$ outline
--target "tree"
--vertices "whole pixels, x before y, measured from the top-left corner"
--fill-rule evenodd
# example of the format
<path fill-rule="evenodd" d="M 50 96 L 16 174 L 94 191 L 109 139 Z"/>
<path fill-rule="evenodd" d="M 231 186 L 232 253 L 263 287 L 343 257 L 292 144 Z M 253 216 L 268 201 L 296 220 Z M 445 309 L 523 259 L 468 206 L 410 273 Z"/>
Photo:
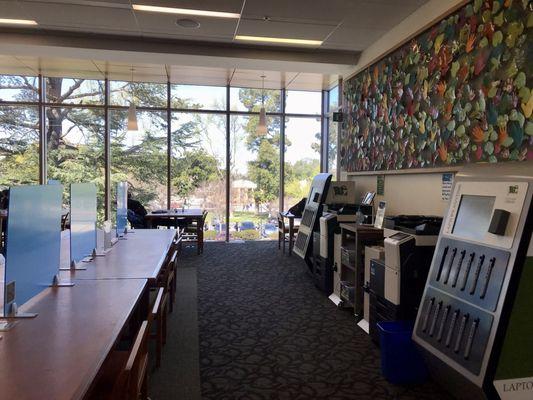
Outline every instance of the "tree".
<path fill-rule="evenodd" d="M 75 182 L 94 182 L 98 187 L 99 217 L 103 219 L 104 178 L 105 174 L 104 151 L 105 124 L 103 109 L 89 106 L 103 103 L 103 82 L 94 80 L 55 78 L 46 78 L 46 96 L 48 101 L 62 105 L 45 109 L 48 179 L 58 179 L 65 187 L 65 201 L 68 202 L 68 184 Z M 149 202 L 159 197 L 166 199 L 162 192 L 166 194 L 167 128 L 166 113 L 156 112 L 138 112 L 150 122 L 143 135 L 138 134 L 133 145 L 127 143 L 127 137 L 133 135 L 126 130 L 126 112 L 122 110 L 110 110 L 111 172 L 113 183 L 123 180 L 129 181 L 133 193 L 142 201 Z M 17 106 L 0 106 L 0 185 L 8 186 L 20 184 L 37 183 L 39 178 L 39 150 L 38 109 L 34 106 Z M 198 127 L 193 123 L 185 123 L 172 130 L 171 139 L 173 162 L 179 169 L 179 176 L 192 177 L 193 182 L 200 184 L 211 167 L 211 159 L 203 160 L 196 153 L 194 162 L 185 162 L 191 149 L 199 145 Z M 166 103 L 166 85 L 160 84 L 115 82 L 111 97 L 121 105 L 131 101 L 158 106 Z M 37 102 L 38 82 L 36 78 L 0 76 L 0 90 L 13 94 L 10 100 L 21 102 Z M 186 99 L 178 99 L 179 106 L 186 107 Z"/>
<path fill-rule="evenodd" d="M 261 205 L 267 205 L 270 211 L 272 207 L 271 204 L 279 195 L 279 182 L 280 168 L 279 164 L 280 144 L 280 129 L 281 119 L 276 117 L 267 117 L 267 126 L 268 130 L 266 135 L 257 134 L 256 129 L 260 118 L 256 115 L 251 115 L 243 128 L 248 134 L 246 141 L 247 148 L 257 155 L 256 160 L 248 162 L 248 171 L 249 179 L 253 181 L 257 186 L 253 193 L 255 203 L 258 210 Z M 259 89 L 240 89 L 239 94 L 239 98 L 242 104 L 250 111 L 258 112 L 263 101 L 267 110 L 279 110 L 281 91 L 265 91 L 263 97 L 263 91 Z"/>

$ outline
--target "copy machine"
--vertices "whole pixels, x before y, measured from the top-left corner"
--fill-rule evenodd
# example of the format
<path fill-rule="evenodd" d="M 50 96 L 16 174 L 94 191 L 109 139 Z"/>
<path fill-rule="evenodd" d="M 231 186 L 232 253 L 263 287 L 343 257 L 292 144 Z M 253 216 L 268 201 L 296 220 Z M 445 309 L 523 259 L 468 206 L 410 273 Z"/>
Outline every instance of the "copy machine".
<path fill-rule="evenodd" d="M 374 259 L 370 260 L 370 275 L 368 284 L 366 288 L 369 293 L 369 332 L 374 342 L 379 343 L 379 337 L 376 323 L 385 320 L 414 320 L 416 315 L 430 266 L 438 236 L 434 233 L 440 229 L 442 218 L 438 217 L 416 216 L 400 216 L 396 217 L 388 217 L 385 223 L 384 236 L 384 260 Z"/>

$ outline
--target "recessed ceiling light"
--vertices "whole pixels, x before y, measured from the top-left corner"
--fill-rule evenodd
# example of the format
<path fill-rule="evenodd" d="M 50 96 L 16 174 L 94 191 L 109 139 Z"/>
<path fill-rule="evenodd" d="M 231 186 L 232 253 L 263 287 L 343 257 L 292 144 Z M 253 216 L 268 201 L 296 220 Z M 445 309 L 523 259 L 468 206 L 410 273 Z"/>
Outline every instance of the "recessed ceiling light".
<path fill-rule="evenodd" d="M 244 41 L 265 42 L 276 43 L 293 44 L 306 45 L 317 46 L 321 45 L 324 41 L 316 40 L 298 39 L 284 38 L 266 37 L 258 36 L 236 35 L 234 39 Z"/>
<path fill-rule="evenodd" d="M 4 24 L 23 25 L 38 25 L 36 21 L 32 20 L 16 19 L 8 19 L 0 18 L 0 24 Z"/>
<path fill-rule="evenodd" d="M 191 29 L 196 29 L 200 27 L 200 23 L 198 21 L 186 18 L 181 18 L 176 21 L 176 24 L 181 27 Z"/>
<path fill-rule="evenodd" d="M 231 18 L 236 19 L 240 18 L 240 14 L 236 13 L 223 12 L 203 10 L 188 9 L 182 8 L 165 7 L 145 5 L 139 4 L 133 4 L 132 6 L 134 10 L 141 11 L 176 14 L 189 15 L 222 18 Z"/>

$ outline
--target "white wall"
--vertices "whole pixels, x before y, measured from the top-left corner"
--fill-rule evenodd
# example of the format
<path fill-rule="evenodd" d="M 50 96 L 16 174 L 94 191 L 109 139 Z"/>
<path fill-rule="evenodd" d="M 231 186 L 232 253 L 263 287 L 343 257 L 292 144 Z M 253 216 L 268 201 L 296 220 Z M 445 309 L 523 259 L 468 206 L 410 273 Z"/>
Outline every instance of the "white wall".
<path fill-rule="evenodd" d="M 444 216 L 449 202 L 442 200 L 441 184 L 442 182 L 442 173 L 417 174 L 393 174 L 385 175 L 385 185 L 384 196 L 376 196 L 375 203 L 381 200 L 387 201 L 386 214 L 389 215 L 409 214 L 422 215 L 431 215 Z M 345 173 L 341 173 L 341 179 L 352 180 L 356 181 L 356 192 L 357 198 L 360 198 L 366 191 L 377 191 L 377 175 L 352 175 L 347 177 Z"/>

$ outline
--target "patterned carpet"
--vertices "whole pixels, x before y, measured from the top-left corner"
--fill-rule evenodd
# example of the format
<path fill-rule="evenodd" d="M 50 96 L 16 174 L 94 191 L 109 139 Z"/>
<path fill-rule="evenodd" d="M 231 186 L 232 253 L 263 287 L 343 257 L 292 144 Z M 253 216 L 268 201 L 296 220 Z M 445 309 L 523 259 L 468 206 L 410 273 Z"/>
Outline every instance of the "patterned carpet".
<path fill-rule="evenodd" d="M 200 367 L 202 398 L 207 399 L 374 399 L 450 399 L 433 383 L 413 387 L 402 387 L 391 385 L 381 377 L 379 351 L 367 335 L 357 327 L 350 312 L 339 309 L 314 287 L 309 276 L 304 271 L 303 261 L 296 256 L 283 256 L 275 242 L 248 242 L 244 244 L 207 243 L 203 256 L 187 258 L 186 263 L 195 263 L 198 268 L 198 306 L 200 349 Z"/>

